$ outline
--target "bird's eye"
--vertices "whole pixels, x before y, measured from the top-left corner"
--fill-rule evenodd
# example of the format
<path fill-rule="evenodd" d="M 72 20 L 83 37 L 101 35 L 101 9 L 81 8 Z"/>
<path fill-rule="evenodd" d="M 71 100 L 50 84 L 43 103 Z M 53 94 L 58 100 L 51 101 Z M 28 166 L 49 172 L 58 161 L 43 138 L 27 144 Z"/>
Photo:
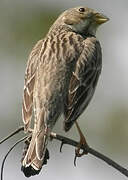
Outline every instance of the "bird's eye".
<path fill-rule="evenodd" d="M 79 12 L 85 12 L 85 8 L 79 8 Z"/>

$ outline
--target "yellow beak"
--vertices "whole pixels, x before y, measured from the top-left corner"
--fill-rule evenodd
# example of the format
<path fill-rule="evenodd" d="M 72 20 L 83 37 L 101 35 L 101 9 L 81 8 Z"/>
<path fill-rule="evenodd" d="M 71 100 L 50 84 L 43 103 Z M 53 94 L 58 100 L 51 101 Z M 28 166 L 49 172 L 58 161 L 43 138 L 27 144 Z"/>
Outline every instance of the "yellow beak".
<path fill-rule="evenodd" d="M 104 23 L 108 21 L 110 19 L 104 15 L 100 13 L 96 13 L 93 17 L 94 17 L 94 21 L 98 24 L 99 24 L 99 25 Z"/>

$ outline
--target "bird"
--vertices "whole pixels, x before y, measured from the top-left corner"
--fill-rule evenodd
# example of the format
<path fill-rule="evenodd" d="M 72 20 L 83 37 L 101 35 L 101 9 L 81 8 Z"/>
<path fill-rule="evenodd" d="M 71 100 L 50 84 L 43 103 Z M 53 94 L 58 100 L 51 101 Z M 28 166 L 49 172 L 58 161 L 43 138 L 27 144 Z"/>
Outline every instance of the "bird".
<path fill-rule="evenodd" d="M 38 174 L 44 164 L 46 164 L 49 157 L 49 153 L 47 147 L 50 138 L 50 134 L 58 119 L 63 113 L 64 119 L 64 131 L 68 132 L 75 123 L 80 136 L 80 142 L 76 151 L 76 156 L 81 156 L 80 150 L 81 144 L 87 144 L 86 140 L 78 124 L 77 120 L 87 107 L 94 94 L 101 71 L 102 67 L 102 52 L 100 43 L 96 36 L 96 32 L 100 25 L 108 21 L 109 18 L 93 9 L 83 6 L 67 9 L 61 14 L 53 24 L 44 38 L 38 41 L 30 53 L 27 64 L 25 75 L 22 106 L 22 117 L 24 125 L 24 132 L 31 132 L 32 136 L 26 143 L 25 150 L 22 160 L 22 170 L 27 177 Z M 32 129 L 32 118 L 34 115 L 34 124 Z"/>

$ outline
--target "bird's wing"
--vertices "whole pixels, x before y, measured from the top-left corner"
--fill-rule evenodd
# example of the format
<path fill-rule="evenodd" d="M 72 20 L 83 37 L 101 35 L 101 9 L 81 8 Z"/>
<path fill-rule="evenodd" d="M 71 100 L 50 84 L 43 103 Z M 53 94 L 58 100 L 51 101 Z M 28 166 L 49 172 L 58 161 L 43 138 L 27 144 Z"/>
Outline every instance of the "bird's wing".
<path fill-rule="evenodd" d="M 35 73 L 37 68 L 38 62 L 39 57 L 43 42 L 43 40 L 40 40 L 35 46 L 32 51 L 29 57 L 27 64 L 27 66 L 25 74 L 24 88 L 23 95 L 22 112 L 22 117 L 24 125 L 25 130 L 27 131 L 31 121 L 32 115 L 33 98 L 33 92 L 35 81 Z"/>
<path fill-rule="evenodd" d="M 64 110 L 65 121 L 64 122 L 64 127 L 65 131 L 68 131 L 72 126 L 75 121 L 81 114 L 88 105 L 94 93 L 95 89 L 101 70 L 102 63 L 102 59 L 101 48 L 99 43 L 96 39 L 95 37 L 88 37 L 88 38 L 84 40 L 84 48 L 80 56 L 77 61 L 76 65 L 75 70 L 72 74 L 71 80 L 70 82 L 68 94 L 65 105 Z"/>

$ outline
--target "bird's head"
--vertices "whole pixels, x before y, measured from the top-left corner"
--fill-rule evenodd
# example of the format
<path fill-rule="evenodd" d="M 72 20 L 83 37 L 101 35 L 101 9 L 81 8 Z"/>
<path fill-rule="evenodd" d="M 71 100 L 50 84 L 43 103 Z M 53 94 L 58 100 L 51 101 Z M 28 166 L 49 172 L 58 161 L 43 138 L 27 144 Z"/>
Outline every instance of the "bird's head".
<path fill-rule="evenodd" d="M 96 34 L 96 31 L 99 26 L 104 23 L 108 21 L 109 19 L 104 15 L 95 11 L 95 10 L 85 7 L 77 7 L 75 8 L 69 9 L 67 10 L 63 13 L 62 14 L 59 19 L 59 23 L 63 24 L 71 28 L 73 31 L 84 34 L 88 33 L 94 35 Z"/>

